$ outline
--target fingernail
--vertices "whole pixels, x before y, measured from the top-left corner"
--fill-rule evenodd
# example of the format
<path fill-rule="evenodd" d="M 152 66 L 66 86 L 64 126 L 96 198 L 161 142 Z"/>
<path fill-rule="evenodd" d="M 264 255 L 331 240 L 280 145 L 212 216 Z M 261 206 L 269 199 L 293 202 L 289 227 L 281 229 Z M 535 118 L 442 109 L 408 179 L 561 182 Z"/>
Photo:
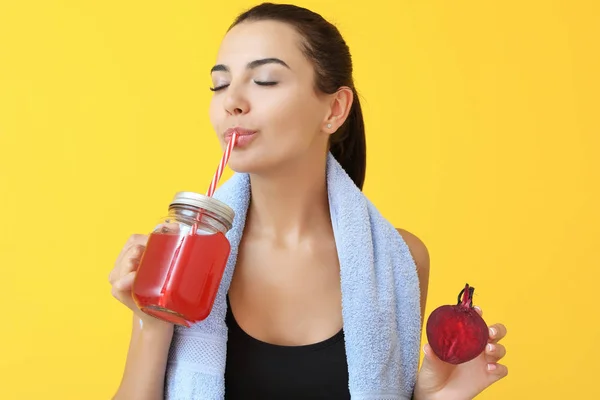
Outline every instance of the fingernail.
<path fill-rule="evenodd" d="M 488 371 L 492 371 L 496 369 L 497 366 L 494 364 L 488 364 L 487 367 Z"/>
<path fill-rule="evenodd" d="M 496 347 L 492 344 L 490 342 L 487 346 L 488 352 L 493 352 L 495 348 Z"/>
<path fill-rule="evenodd" d="M 427 353 L 426 348 L 427 344 L 425 344 L 422 349 L 424 354 L 427 355 Z"/>
<path fill-rule="evenodd" d="M 474 306 L 475 309 L 479 311 L 481 311 L 481 308 L 478 306 Z"/>
<path fill-rule="evenodd" d="M 495 328 L 491 328 L 489 329 L 490 335 L 490 336 L 494 337 L 496 334 L 496 330 Z"/>

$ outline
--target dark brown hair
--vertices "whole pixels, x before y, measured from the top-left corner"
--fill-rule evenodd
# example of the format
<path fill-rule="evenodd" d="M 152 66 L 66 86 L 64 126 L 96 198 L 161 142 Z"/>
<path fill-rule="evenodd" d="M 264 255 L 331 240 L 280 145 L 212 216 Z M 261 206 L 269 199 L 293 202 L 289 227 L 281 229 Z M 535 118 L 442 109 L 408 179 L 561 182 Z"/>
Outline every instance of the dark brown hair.
<path fill-rule="evenodd" d="M 365 178 L 366 166 L 366 143 L 364 122 L 360 104 L 353 80 L 353 68 L 351 56 L 348 46 L 335 26 L 327 21 L 320 15 L 305 8 L 287 4 L 262 3 L 239 15 L 229 29 L 243 22 L 270 20 L 286 23 L 294 27 L 304 40 L 302 44 L 302 50 L 306 57 L 313 63 L 315 70 L 316 88 L 323 93 L 334 94 L 341 86 L 346 86 L 352 89 L 354 97 L 352 106 L 348 117 L 343 125 L 330 138 L 330 151 L 356 185 L 362 190 Z"/>

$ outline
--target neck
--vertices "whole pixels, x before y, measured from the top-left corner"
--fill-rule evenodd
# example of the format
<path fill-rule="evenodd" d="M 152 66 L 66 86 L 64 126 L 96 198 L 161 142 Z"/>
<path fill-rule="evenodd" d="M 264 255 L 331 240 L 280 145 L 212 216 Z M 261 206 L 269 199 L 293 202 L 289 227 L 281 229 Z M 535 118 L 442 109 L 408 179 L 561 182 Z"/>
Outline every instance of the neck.
<path fill-rule="evenodd" d="M 318 153 L 318 157 L 309 157 L 294 161 L 267 174 L 251 174 L 251 200 L 248 212 L 247 225 L 249 230 L 258 236 L 290 242 L 297 242 L 308 233 L 318 229 L 330 229 L 330 218 L 326 179 L 326 166 L 327 158 Z"/>

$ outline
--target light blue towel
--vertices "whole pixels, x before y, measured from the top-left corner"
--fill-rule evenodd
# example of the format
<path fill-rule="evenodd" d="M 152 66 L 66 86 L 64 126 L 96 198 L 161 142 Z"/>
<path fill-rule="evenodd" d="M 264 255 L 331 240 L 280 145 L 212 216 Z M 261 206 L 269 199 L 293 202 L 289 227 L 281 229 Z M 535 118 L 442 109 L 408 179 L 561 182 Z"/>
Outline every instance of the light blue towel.
<path fill-rule="evenodd" d="M 328 153 L 327 168 L 327 182 L 331 216 L 340 265 L 344 332 L 349 374 L 349 389 L 353 400 L 407 400 L 411 398 L 416 379 L 420 352 L 420 292 L 416 267 L 406 244 L 395 228 L 386 220 L 356 186 L 332 155 Z M 171 400 L 223 400 L 225 387 L 224 376 L 226 358 L 227 330 L 225 319 L 227 308 L 226 296 L 233 274 L 250 198 L 250 181 L 248 175 L 236 173 L 216 191 L 214 197 L 228 204 L 236 213 L 233 226 L 227 236 L 231 244 L 231 253 L 212 312 L 207 319 L 189 328 L 176 327 L 170 352 L 165 384 L 165 398 Z"/>

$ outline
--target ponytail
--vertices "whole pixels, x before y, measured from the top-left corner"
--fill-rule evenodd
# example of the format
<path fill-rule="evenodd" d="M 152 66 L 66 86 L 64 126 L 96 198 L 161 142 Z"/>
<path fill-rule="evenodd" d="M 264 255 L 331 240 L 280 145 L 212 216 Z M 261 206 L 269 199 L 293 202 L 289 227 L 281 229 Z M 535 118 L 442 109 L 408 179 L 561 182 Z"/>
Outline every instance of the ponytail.
<path fill-rule="evenodd" d="M 362 190 L 364 183 L 366 171 L 366 142 L 364 121 L 361 107 L 356 90 L 353 89 L 354 98 L 352 107 L 347 119 L 340 129 L 332 136 L 331 140 L 330 151 L 335 158 L 354 182 L 357 187 Z"/>

